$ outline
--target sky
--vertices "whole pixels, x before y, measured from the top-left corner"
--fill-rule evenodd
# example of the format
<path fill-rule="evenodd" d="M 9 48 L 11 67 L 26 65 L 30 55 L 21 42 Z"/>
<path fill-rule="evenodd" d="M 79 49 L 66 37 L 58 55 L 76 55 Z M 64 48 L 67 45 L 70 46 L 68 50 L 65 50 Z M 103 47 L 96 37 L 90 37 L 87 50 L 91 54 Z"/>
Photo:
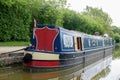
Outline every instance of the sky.
<path fill-rule="evenodd" d="M 85 11 L 83 10 L 87 7 L 86 6 L 94 7 L 92 8 L 97 8 L 101 9 L 102 7 L 102 10 L 108 14 L 112 19 L 113 21 L 112 25 L 114 25 L 120 27 L 120 0 L 67 0 L 67 4 L 70 4 L 69 9 L 76 10 L 74 11 L 80 12 Z"/>

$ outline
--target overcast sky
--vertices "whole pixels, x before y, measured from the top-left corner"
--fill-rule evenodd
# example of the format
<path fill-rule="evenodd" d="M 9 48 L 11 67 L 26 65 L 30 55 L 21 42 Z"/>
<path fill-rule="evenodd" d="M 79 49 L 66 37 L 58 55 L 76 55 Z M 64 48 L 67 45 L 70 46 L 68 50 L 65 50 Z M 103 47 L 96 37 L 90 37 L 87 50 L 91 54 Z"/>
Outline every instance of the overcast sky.
<path fill-rule="evenodd" d="M 76 11 L 81 12 L 82 11 L 87 7 L 85 6 L 90 6 L 94 8 L 94 7 L 101 8 L 102 8 L 103 11 L 109 14 L 109 15 L 112 19 L 113 21 L 113 25 L 115 25 L 119 27 L 120 27 L 120 0 L 67 0 L 67 3 L 70 3 L 70 7 L 69 8 Z"/>

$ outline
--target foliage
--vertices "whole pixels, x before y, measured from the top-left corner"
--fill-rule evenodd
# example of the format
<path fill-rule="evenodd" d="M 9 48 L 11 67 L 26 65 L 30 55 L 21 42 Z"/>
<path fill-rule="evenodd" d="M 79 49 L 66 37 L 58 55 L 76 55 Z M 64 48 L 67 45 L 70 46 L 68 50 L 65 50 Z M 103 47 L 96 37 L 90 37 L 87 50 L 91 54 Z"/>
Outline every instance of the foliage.
<path fill-rule="evenodd" d="M 67 9 L 65 9 L 63 15 L 63 22 L 64 20 L 63 24 L 64 28 L 70 29 L 71 30 L 75 30 L 79 25 L 80 27 L 80 19 L 79 14 L 78 14 L 74 11 Z"/>
<path fill-rule="evenodd" d="M 101 33 L 102 31 L 102 34 L 105 34 L 106 33 L 116 41 L 117 43 L 120 42 L 120 28 L 119 28 L 116 26 L 111 26 L 112 20 L 108 14 L 102 11 L 104 10 L 96 8 L 88 7 L 88 5 L 83 13 L 82 11 L 82 14 L 87 15 L 91 17 L 90 19 L 95 19 L 90 21 L 94 22 L 95 21 L 97 25 L 98 26 L 100 27 L 96 27 L 95 26 L 95 30 L 97 28 L 101 31 L 98 31 Z"/>
<path fill-rule="evenodd" d="M 79 28 L 78 26 L 78 31 L 80 29 L 82 31 L 89 34 L 94 34 L 95 32 L 99 32 L 101 36 L 102 35 L 106 32 L 105 31 L 102 27 L 103 26 L 91 17 L 92 16 L 86 15 L 82 15 L 79 17 L 83 17 L 81 22 L 82 22 L 80 26 Z"/>
<path fill-rule="evenodd" d="M 38 23 L 45 24 L 57 24 L 61 26 L 62 26 L 62 22 L 61 17 L 62 19 L 61 15 L 62 16 L 60 11 L 60 7 L 61 8 L 65 5 L 65 1 L 67 0 L 60 0 L 58 3 L 57 0 L 40 0 L 42 1 L 38 0 L 9 0 L 3 1 L 5 0 L 0 0 L 0 30 L 1 31 L 0 34 L 0 40 L 1 42 L 8 41 L 29 41 L 30 39 L 30 31 L 32 27 L 30 25 L 32 21 L 33 18 L 36 18 L 38 22 Z M 56 1 L 56 5 L 55 3 Z"/>
<path fill-rule="evenodd" d="M 74 11 L 67 9 L 65 9 L 64 13 L 63 22 L 64 20 L 63 25 L 64 27 L 71 30 L 75 30 L 90 34 L 94 34 L 96 32 L 100 32 L 101 35 L 105 33 L 105 31 L 103 27 L 102 29 L 102 25 L 92 18 L 91 16 L 78 13 L 77 13 Z"/>
<path fill-rule="evenodd" d="M 26 5 L 25 7 L 26 3 L 21 1 L 24 1 L 22 0 L 17 1 L 19 0 L 11 0 L 3 1 L 1 0 L 0 3 L 0 9 L 1 7 L 0 12 L 0 18 L 1 16 L 0 23 L 1 21 L 0 26 L 0 32 L 1 30 L 0 35 L 0 41 L 12 41 L 16 40 L 23 41 L 28 41 L 29 39 L 29 27 L 28 29 L 30 22 L 31 18 L 32 17 L 28 14 L 30 10 L 26 8 L 28 8 Z"/>
<path fill-rule="evenodd" d="M 83 13 L 83 14 L 88 15 L 92 17 L 97 21 L 102 24 L 102 26 L 105 30 L 106 28 L 106 32 L 109 31 L 109 27 L 111 26 L 112 20 L 108 14 L 104 12 L 103 11 L 102 9 L 94 8 L 87 6 L 84 12 Z"/>
<path fill-rule="evenodd" d="M 57 25 L 62 26 L 62 22 L 63 24 L 62 19 L 62 15 L 63 15 L 61 11 L 64 6 L 65 6 L 66 2 L 66 0 L 49 0 L 45 1 L 47 0 L 42 0 L 42 2 L 38 0 L 35 0 L 37 1 L 32 4 L 35 5 L 37 4 L 37 6 L 33 6 L 31 10 L 32 10 L 32 19 L 35 18 L 36 19 L 38 23 L 43 24 L 53 24 Z"/>
<path fill-rule="evenodd" d="M 111 33 L 110 33 L 112 37 L 116 42 L 117 43 L 119 43 L 120 41 L 120 28 L 115 26 L 112 26 L 111 29 Z"/>
<path fill-rule="evenodd" d="M 102 35 L 106 33 L 107 33 L 111 36 L 117 41 L 115 42 L 120 42 L 120 33 L 119 31 L 120 29 L 115 26 L 111 26 L 112 20 L 108 14 L 106 13 L 101 9 L 89 7 L 87 6 L 84 12 L 80 13 L 74 11 L 64 7 L 66 7 L 66 0 L 0 0 L 0 42 L 13 41 L 28 41 L 30 40 L 31 30 L 32 30 L 31 23 L 34 18 L 37 20 L 37 23 L 44 24 L 52 24 L 60 26 L 71 30 L 75 30 L 90 34 L 94 34 L 95 32 L 99 32 L 101 36 Z"/>

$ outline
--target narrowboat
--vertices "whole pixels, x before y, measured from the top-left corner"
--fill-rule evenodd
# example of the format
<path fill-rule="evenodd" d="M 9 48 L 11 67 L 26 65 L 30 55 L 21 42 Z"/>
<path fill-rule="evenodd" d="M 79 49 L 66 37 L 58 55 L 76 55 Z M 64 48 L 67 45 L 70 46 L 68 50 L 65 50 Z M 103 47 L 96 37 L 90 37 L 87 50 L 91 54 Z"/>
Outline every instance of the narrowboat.
<path fill-rule="evenodd" d="M 31 45 L 25 49 L 23 60 L 23 65 L 29 67 L 43 68 L 47 68 L 62 67 L 73 66 L 85 63 L 86 66 L 92 63 L 90 61 L 94 62 L 99 60 L 105 57 L 112 55 L 113 51 L 113 42 L 112 38 L 106 37 L 104 36 L 90 35 L 83 33 L 71 30 L 64 29 L 64 28 L 53 25 L 36 24 L 36 22 L 34 19 L 33 24 L 33 31 L 31 39 Z"/>

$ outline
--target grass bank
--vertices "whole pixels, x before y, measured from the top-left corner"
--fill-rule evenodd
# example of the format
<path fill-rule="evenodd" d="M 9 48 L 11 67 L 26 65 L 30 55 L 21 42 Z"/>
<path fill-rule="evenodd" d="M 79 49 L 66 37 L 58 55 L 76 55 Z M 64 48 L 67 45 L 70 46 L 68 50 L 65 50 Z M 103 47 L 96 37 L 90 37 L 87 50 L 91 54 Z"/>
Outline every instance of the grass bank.
<path fill-rule="evenodd" d="M 0 46 L 27 46 L 31 43 L 30 42 L 26 42 L 18 41 L 20 42 L 14 41 L 12 42 L 0 42 Z"/>

